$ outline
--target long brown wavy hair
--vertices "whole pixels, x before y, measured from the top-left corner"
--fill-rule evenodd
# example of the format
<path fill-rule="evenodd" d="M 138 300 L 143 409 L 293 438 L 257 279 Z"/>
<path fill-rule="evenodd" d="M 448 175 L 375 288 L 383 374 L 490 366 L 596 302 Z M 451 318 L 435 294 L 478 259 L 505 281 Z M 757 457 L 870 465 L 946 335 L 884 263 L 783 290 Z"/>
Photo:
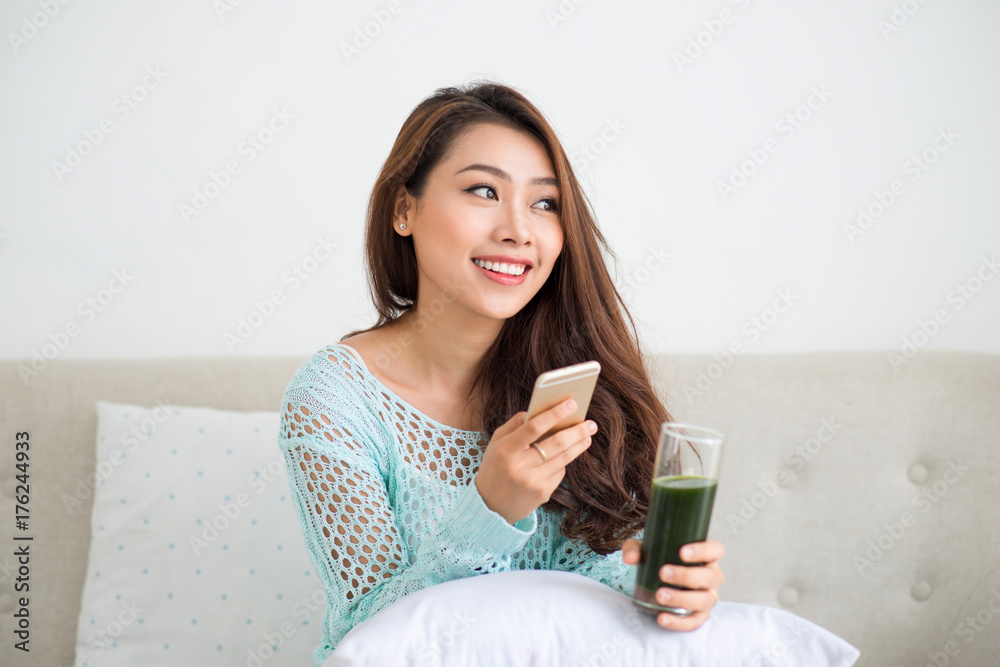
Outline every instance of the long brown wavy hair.
<path fill-rule="evenodd" d="M 366 270 L 370 292 L 379 316 L 375 326 L 346 333 L 340 340 L 390 324 L 414 306 L 418 293 L 418 269 L 412 239 L 395 234 L 392 225 L 394 204 L 402 185 L 417 199 L 423 195 L 429 174 L 463 132 L 480 123 L 498 124 L 523 132 L 539 140 L 547 152 L 559 184 L 559 216 L 564 236 L 563 248 L 546 283 L 524 308 L 506 321 L 480 363 L 468 397 L 490 439 L 496 429 L 528 405 L 535 378 L 542 372 L 588 360 L 598 360 L 602 367 L 587 415 L 600 425 L 591 446 L 567 466 L 563 481 L 543 507 L 549 511 L 566 512 L 559 529 L 567 538 L 585 541 L 595 553 L 610 554 L 644 526 L 661 423 L 671 418 L 651 384 L 632 318 L 610 275 L 601 251 L 618 261 L 598 227 L 595 218 L 555 132 L 536 107 L 515 89 L 492 82 L 475 82 L 463 87 L 443 87 L 417 105 L 404 123 L 379 174 L 369 200 L 366 219 Z"/>

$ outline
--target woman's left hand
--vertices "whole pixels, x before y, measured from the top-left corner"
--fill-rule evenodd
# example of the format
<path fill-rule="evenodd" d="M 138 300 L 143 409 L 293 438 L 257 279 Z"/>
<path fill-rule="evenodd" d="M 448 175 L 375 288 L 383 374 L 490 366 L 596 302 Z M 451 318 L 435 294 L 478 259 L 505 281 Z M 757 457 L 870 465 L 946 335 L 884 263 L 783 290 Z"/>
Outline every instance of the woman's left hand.
<path fill-rule="evenodd" d="M 680 552 L 680 559 L 686 562 L 703 564 L 690 566 L 664 565 L 660 571 L 660 579 L 666 584 L 681 586 L 696 590 L 680 590 L 667 586 L 657 589 L 657 598 L 660 603 L 692 610 L 692 615 L 682 617 L 663 611 L 656 616 L 658 624 L 671 630 L 688 631 L 696 629 L 703 624 L 718 601 L 717 591 L 725 578 L 717 562 L 724 555 L 724 546 L 720 541 L 710 540 L 683 545 Z M 622 559 L 627 564 L 634 565 L 639 563 L 641 542 L 635 539 L 629 539 L 622 546 Z"/>

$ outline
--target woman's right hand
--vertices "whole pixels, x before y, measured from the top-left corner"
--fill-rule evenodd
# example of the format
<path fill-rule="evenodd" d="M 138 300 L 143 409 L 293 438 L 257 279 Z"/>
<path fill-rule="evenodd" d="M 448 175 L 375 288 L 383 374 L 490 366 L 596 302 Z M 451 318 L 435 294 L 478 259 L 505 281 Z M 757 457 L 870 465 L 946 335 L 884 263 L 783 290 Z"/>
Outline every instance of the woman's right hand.
<path fill-rule="evenodd" d="M 548 501 L 565 476 L 565 466 L 590 446 L 592 434 L 597 432 L 597 424 L 590 419 L 563 429 L 540 441 L 538 439 L 562 418 L 576 409 L 575 401 L 569 399 L 526 420 L 527 413 L 523 411 L 517 413 L 495 431 L 484 454 L 474 481 L 485 504 L 512 524 L 528 516 L 538 507 Z M 530 445 L 537 442 L 547 457 L 544 463 L 540 452 Z"/>

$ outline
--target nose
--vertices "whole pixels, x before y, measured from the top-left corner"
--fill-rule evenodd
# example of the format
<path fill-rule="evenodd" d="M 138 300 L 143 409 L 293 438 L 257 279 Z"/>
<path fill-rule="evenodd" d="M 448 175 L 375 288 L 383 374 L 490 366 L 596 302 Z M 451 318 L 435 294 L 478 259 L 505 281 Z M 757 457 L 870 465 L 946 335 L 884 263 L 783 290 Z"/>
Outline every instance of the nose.
<path fill-rule="evenodd" d="M 512 203 L 508 200 L 508 205 L 499 217 L 499 221 L 496 228 L 496 233 L 504 242 L 511 241 L 519 246 L 531 243 L 532 231 L 530 226 L 529 213 L 524 210 L 521 203 Z"/>

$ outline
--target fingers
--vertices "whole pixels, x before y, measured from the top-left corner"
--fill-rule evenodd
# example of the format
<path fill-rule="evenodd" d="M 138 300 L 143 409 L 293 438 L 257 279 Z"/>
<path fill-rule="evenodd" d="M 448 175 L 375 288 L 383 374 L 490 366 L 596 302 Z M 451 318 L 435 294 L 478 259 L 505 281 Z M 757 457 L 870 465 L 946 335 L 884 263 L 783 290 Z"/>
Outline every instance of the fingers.
<path fill-rule="evenodd" d="M 640 556 L 641 541 L 634 539 L 627 539 L 622 546 L 622 558 L 624 563 L 630 565 L 639 564 Z"/>
<path fill-rule="evenodd" d="M 717 589 L 691 590 L 683 590 L 664 586 L 657 589 L 655 596 L 656 602 L 664 606 L 681 608 L 693 611 L 709 611 L 719 601 L 716 597 L 717 593 L 711 592 Z"/>
<path fill-rule="evenodd" d="M 658 621 L 662 626 L 677 630 L 692 630 L 700 626 L 718 601 L 718 590 L 725 578 L 717 562 L 724 550 L 720 542 L 709 541 L 686 545 L 682 549 L 682 560 L 704 559 L 705 565 L 665 565 L 660 570 L 660 578 L 667 585 L 656 590 L 656 598 L 662 604 L 693 610 L 689 617 L 679 617 L 665 612 L 658 615 Z M 682 590 L 673 587 L 680 587 L 694 590 Z"/>
<path fill-rule="evenodd" d="M 506 422 L 501 425 L 495 430 L 494 435 L 498 435 L 502 436 L 517 429 L 525 424 L 527 415 L 526 411 L 521 411 L 516 413 Z"/>
<path fill-rule="evenodd" d="M 527 445 L 537 441 L 563 418 L 572 413 L 576 408 L 576 402 L 571 398 L 533 416 L 525 422 L 521 428 Z"/>
<path fill-rule="evenodd" d="M 560 484 L 565 475 L 567 465 L 592 445 L 592 438 L 588 435 L 582 440 L 572 443 L 568 446 L 558 445 L 565 447 L 554 455 L 549 455 L 546 461 L 535 467 L 539 474 L 554 488 Z M 553 436 L 543 441 L 544 445 L 539 444 L 548 453 L 554 446 L 550 443 L 558 442 L 557 436 Z"/>
<path fill-rule="evenodd" d="M 691 614 L 687 616 L 681 616 L 666 612 L 662 612 L 657 615 L 657 623 L 663 627 L 680 631 L 689 631 L 700 627 L 710 614 L 711 610 L 718 602 L 716 588 L 701 590 L 680 590 L 664 586 L 658 589 L 656 593 L 656 599 L 659 604 L 690 610 Z"/>
<path fill-rule="evenodd" d="M 708 565 L 696 566 L 665 565 L 660 568 L 660 579 L 666 584 L 691 589 L 718 589 L 724 581 L 724 575 L 715 562 Z"/>
<path fill-rule="evenodd" d="M 720 541 L 711 540 L 700 542 L 690 543 L 682 547 L 680 551 L 680 557 L 682 561 L 693 563 L 709 563 L 721 559 L 724 554 L 724 545 Z"/>
<path fill-rule="evenodd" d="M 539 444 L 548 454 L 548 459 L 538 466 L 540 474 L 549 476 L 549 478 L 560 477 L 554 484 L 559 485 L 568 464 L 589 448 L 592 443 L 592 437 L 588 434 L 581 436 L 581 429 L 585 423 L 576 426 L 567 428 L 555 435 L 545 439 Z"/>
<path fill-rule="evenodd" d="M 718 540 L 686 544 L 681 550 L 681 557 L 683 561 L 703 564 L 686 566 L 680 565 L 664 565 L 660 571 L 660 578 L 666 585 L 657 589 L 656 600 L 660 605 L 682 608 L 693 612 L 687 616 L 681 616 L 667 612 L 660 612 L 657 616 L 657 623 L 662 627 L 678 631 L 689 631 L 697 629 L 704 623 L 719 600 L 717 592 L 725 578 L 717 562 L 724 553 L 724 546 Z M 638 564 L 640 558 L 641 540 L 629 539 L 622 544 L 622 561 L 630 565 Z M 673 586 L 679 586 L 689 590 L 681 590 Z"/>
<path fill-rule="evenodd" d="M 689 631 L 694 630 L 701 626 L 709 616 L 710 612 L 707 610 L 699 610 L 686 617 L 677 616 L 668 612 L 662 612 L 657 615 L 657 623 L 662 627 L 677 631 Z"/>
<path fill-rule="evenodd" d="M 598 431 L 597 423 L 592 420 L 585 420 L 577 424 L 549 433 L 559 421 L 576 410 L 576 401 L 570 398 L 528 419 L 525 412 L 525 422 L 518 430 L 518 438 L 524 442 L 523 447 L 526 452 L 532 443 L 537 443 L 545 453 L 545 460 L 537 467 L 542 468 L 542 473 L 551 476 L 562 474 L 561 470 L 587 448 L 592 442 L 592 435 Z"/>

